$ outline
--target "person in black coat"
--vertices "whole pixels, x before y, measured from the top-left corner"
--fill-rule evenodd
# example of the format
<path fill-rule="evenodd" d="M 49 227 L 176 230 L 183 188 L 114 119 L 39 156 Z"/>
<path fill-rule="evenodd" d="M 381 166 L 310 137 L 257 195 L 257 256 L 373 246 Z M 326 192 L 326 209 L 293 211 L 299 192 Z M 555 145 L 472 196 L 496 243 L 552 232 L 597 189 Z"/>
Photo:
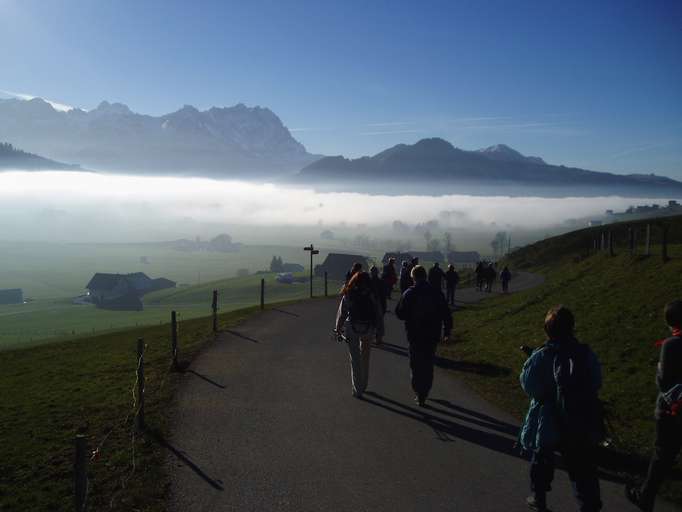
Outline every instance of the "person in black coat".
<path fill-rule="evenodd" d="M 455 292 L 457 285 L 459 281 L 459 275 L 452 264 L 450 264 L 446 273 L 445 271 L 446 289 L 446 296 L 448 304 L 453 307 L 455 306 Z"/>
<path fill-rule="evenodd" d="M 412 271 L 412 278 L 415 284 L 404 293 L 396 307 L 395 313 L 399 319 L 404 321 L 409 345 L 409 354 L 412 377 L 412 388 L 416 394 L 415 399 L 423 407 L 433 384 L 433 372 L 435 355 L 437 344 L 442 339 L 446 342 L 452 329 L 452 316 L 441 290 L 436 290 L 428 283 L 426 270 L 422 266 L 416 265 Z"/>
<path fill-rule="evenodd" d="M 645 512 L 653 511 L 656 495 L 661 484 L 673 468 L 677 456 L 682 448 L 682 301 L 676 300 L 666 305 L 664 311 L 666 323 L 673 334 L 662 342 L 656 378 L 659 391 L 655 409 L 656 433 L 654 448 L 646 478 L 640 487 L 630 486 L 626 487 L 627 498 Z"/>
<path fill-rule="evenodd" d="M 445 282 L 445 274 L 440 267 L 438 262 L 435 262 L 431 268 L 428 273 L 428 281 L 431 286 L 442 293 L 443 285 L 444 280 Z"/>

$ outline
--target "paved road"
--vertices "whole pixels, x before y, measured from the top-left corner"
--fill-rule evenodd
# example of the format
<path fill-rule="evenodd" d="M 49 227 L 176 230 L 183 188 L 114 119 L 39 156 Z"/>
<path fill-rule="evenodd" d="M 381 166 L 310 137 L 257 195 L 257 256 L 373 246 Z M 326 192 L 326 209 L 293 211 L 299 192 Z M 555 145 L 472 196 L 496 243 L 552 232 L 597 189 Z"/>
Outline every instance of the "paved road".
<path fill-rule="evenodd" d="M 210 345 L 193 364 L 179 393 L 172 445 L 177 452 L 169 457 L 173 481 L 170 510 L 177 511 L 440 511 L 525 511 L 528 464 L 513 451 L 517 422 L 464 387 L 455 370 L 438 369 L 428 409 L 414 406 L 402 327 L 392 314 L 387 317 L 387 347 L 372 350 L 369 388 L 364 401 L 352 398 L 346 347 L 329 339 L 337 303 L 336 299 L 309 301 L 261 313 Z M 565 472 L 559 472 L 550 499 L 553 512 L 576 511 Z M 603 482 L 605 510 L 631 511 L 618 484 Z M 469 302 L 481 293 L 463 290 L 459 298 Z M 538 278 L 519 276 L 530 285 Z"/>

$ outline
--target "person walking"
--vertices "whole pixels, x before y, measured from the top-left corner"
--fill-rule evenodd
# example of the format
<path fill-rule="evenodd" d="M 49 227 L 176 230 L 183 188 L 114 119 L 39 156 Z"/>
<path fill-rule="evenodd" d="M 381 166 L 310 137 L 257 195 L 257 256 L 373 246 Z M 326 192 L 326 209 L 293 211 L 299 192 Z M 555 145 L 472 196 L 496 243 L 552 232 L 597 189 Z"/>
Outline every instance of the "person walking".
<path fill-rule="evenodd" d="M 382 344 L 385 332 L 385 325 L 384 318 L 387 308 L 388 287 L 385 281 L 379 277 L 378 269 L 375 265 L 370 268 L 370 278 L 372 291 L 379 306 L 380 312 L 380 321 L 376 327 L 376 344 L 381 345 Z"/>
<path fill-rule="evenodd" d="M 650 460 L 647 476 L 641 486 L 626 486 L 626 497 L 643 511 L 653 512 L 656 495 L 660 486 L 673 467 L 677 456 L 682 448 L 682 301 L 677 300 L 667 304 L 664 309 L 665 322 L 673 335 L 662 341 L 656 377 L 659 393 L 657 398 L 655 411 L 656 431 L 653 453 Z"/>
<path fill-rule="evenodd" d="M 415 284 L 403 294 L 396 307 L 395 312 L 398 318 L 404 321 L 408 340 L 412 387 L 416 395 L 415 400 L 423 407 L 432 387 L 433 379 L 433 371 L 436 348 L 439 341 L 447 341 L 452 329 L 452 315 L 442 293 L 429 285 L 426 270 L 418 264 L 412 271 L 412 277 Z"/>
<path fill-rule="evenodd" d="M 440 267 L 438 262 L 434 262 L 433 266 L 431 268 L 428 273 L 428 281 L 431 286 L 436 290 L 442 293 L 443 288 L 443 284 L 445 280 L 445 274 Z"/>
<path fill-rule="evenodd" d="M 397 283 L 398 279 L 395 267 L 395 258 L 390 257 L 387 263 L 382 270 L 382 279 L 385 281 L 387 289 L 387 299 L 392 300 L 391 296 L 396 283 Z"/>
<path fill-rule="evenodd" d="M 484 273 L 485 267 L 483 261 L 479 261 L 476 266 L 475 270 L 476 278 L 476 288 L 479 292 L 483 290 L 484 277 L 485 271 Z"/>
<path fill-rule="evenodd" d="M 342 291 L 342 298 L 338 308 L 336 322 L 336 332 L 345 334 L 348 346 L 351 369 L 351 375 L 352 393 L 354 397 L 361 398 L 367 387 L 368 382 L 371 342 L 375 335 L 380 322 L 380 308 L 372 290 L 370 275 L 365 272 L 356 272 Z"/>
<path fill-rule="evenodd" d="M 570 310 L 562 305 L 550 309 L 545 317 L 544 328 L 548 338 L 545 344 L 533 351 L 523 366 L 520 376 L 521 386 L 531 400 L 519 437 L 520 445 L 527 451 L 532 453 L 530 476 L 532 495 L 527 498 L 527 504 L 531 509 L 543 512 L 547 511 L 546 496 L 550 488 L 554 473 L 554 452 L 559 451 L 563 458 L 573 487 L 573 491 L 581 512 L 597 512 L 602 507 L 595 455 L 598 442 L 602 440 L 604 434 L 598 392 L 601 386 L 601 366 L 596 356 L 587 345 L 579 343 L 574 336 L 574 317 Z"/>
<path fill-rule="evenodd" d="M 487 293 L 491 293 L 493 288 L 494 281 L 496 280 L 497 274 L 494 263 L 490 263 L 484 270 L 485 279 L 486 283 L 486 287 L 485 289 Z"/>
<path fill-rule="evenodd" d="M 345 277 L 345 284 L 347 285 L 355 274 L 362 271 L 362 264 L 358 262 L 355 262 L 352 267 L 347 273 Z"/>
<path fill-rule="evenodd" d="M 446 289 L 446 298 L 449 305 L 453 307 L 455 306 L 455 294 L 456 288 L 459 282 L 459 275 L 452 264 L 450 264 L 446 273 L 445 271 Z"/>
<path fill-rule="evenodd" d="M 502 286 L 502 289 L 503 293 L 508 293 L 509 289 L 509 284 L 511 280 L 511 273 L 508 268 L 508 266 L 505 266 L 500 274 L 500 278 Z"/>
<path fill-rule="evenodd" d="M 401 296 L 411 285 L 411 280 L 409 267 L 407 261 L 403 261 L 402 264 L 399 280 L 400 292 Z"/>

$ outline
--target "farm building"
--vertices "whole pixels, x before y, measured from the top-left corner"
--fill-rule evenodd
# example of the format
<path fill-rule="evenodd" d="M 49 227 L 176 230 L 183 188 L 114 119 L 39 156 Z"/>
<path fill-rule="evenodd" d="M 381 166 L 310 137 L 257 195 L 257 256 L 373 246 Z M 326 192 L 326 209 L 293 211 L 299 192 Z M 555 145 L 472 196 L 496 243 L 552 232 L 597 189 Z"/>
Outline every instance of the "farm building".
<path fill-rule="evenodd" d="M 152 279 L 142 272 L 127 274 L 96 273 L 86 286 L 92 302 L 98 307 L 109 309 L 138 310 L 143 309 L 141 297 L 147 293 L 177 286 L 175 282 L 164 278 Z"/>
<path fill-rule="evenodd" d="M 23 293 L 22 289 L 2 289 L 0 292 L 0 304 L 6 305 L 11 304 L 23 304 Z"/>
<path fill-rule="evenodd" d="M 350 270 L 355 263 L 361 263 L 363 267 L 363 270 L 368 271 L 369 267 L 369 262 L 366 256 L 349 254 L 331 253 L 330 252 L 322 264 L 315 267 L 315 276 L 323 276 L 325 271 L 326 271 L 330 279 L 340 280 L 344 280 L 347 272 Z"/>
<path fill-rule="evenodd" d="M 401 252 L 388 252 L 383 256 L 382 261 L 383 264 L 386 264 L 390 258 L 394 258 L 397 265 L 401 265 L 402 261 L 409 261 L 414 257 L 409 253 L 405 252 Z"/>
<path fill-rule="evenodd" d="M 426 252 L 418 251 L 411 251 L 411 253 L 414 258 L 419 258 L 420 263 L 427 262 L 440 262 L 444 261 L 444 254 L 440 251 L 424 251 Z"/>
<path fill-rule="evenodd" d="M 475 267 L 478 262 L 481 261 L 481 255 L 476 251 L 451 251 L 448 255 L 448 263 L 449 263 L 457 267 Z"/>

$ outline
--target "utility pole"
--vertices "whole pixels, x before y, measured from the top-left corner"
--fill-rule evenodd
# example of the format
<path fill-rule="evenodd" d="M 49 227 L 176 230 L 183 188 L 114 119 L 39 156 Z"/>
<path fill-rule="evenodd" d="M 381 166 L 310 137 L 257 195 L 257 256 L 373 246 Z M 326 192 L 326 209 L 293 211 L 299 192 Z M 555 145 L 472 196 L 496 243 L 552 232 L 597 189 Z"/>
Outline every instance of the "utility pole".
<path fill-rule="evenodd" d="M 312 299 L 313 295 L 313 256 L 317 254 L 319 254 L 319 250 L 314 249 L 314 247 L 312 243 L 311 242 L 310 246 L 304 247 L 304 251 L 309 251 L 310 253 L 310 296 Z"/>

